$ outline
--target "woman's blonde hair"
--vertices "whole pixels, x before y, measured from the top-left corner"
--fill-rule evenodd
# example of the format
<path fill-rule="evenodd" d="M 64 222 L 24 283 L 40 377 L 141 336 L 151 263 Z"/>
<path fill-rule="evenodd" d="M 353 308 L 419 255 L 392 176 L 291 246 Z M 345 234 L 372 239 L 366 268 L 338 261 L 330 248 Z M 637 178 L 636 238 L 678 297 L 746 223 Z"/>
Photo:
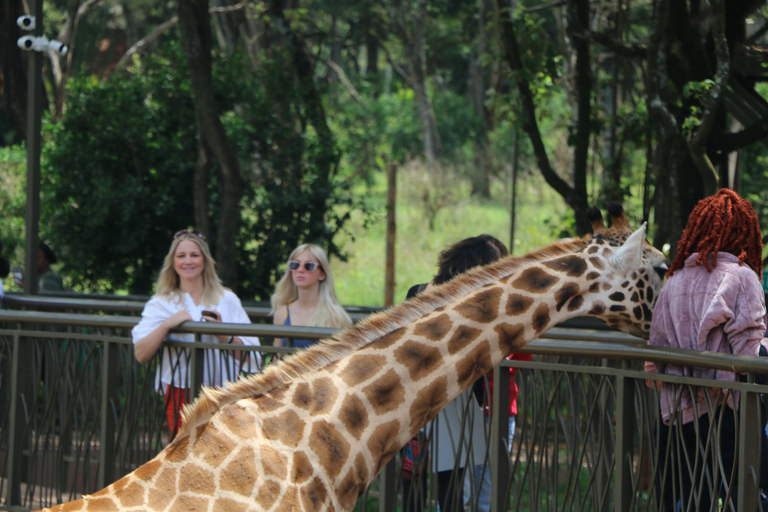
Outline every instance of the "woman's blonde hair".
<path fill-rule="evenodd" d="M 174 239 L 166 256 L 156 284 L 155 296 L 162 296 L 172 298 L 181 301 L 181 295 L 179 287 L 180 279 L 174 268 L 174 257 L 178 246 L 182 241 L 189 240 L 193 242 L 198 246 L 204 257 L 204 266 L 202 274 L 203 280 L 203 292 L 200 299 L 201 305 L 210 306 L 216 306 L 224 295 L 224 288 L 215 270 L 215 261 L 210 252 L 207 242 L 199 236 L 190 231 L 178 236 Z"/>
<path fill-rule="evenodd" d="M 288 259 L 292 260 L 301 253 L 306 251 L 313 255 L 317 260 L 326 277 L 323 281 L 319 281 L 319 295 L 315 313 L 310 320 L 310 326 L 342 328 L 352 325 L 351 319 L 340 303 L 336 295 L 334 281 L 330 269 L 328 257 L 322 248 L 314 244 L 303 244 L 293 250 Z M 287 305 L 298 299 L 298 288 L 292 278 L 290 270 L 286 268 L 286 272 L 277 285 L 275 293 L 271 296 L 272 312 L 272 316 L 280 306 Z"/>

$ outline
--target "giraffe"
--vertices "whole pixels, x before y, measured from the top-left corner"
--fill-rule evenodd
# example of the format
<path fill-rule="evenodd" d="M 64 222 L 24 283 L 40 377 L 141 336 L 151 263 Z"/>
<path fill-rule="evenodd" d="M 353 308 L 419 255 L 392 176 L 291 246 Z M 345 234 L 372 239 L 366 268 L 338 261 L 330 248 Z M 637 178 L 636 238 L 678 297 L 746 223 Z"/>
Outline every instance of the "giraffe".
<path fill-rule="evenodd" d="M 420 296 L 369 318 L 364 322 L 266 369 L 262 374 L 242 379 L 226 389 L 207 389 L 184 413 L 184 425 L 175 440 L 152 460 L 101 491 L 47 511 L 177 511 L 181 510 L 232 511 L 348 511 L 384 466 L 406 442 L 456 396 L 510 354 L 561 321 L 579 315 L 593 315 L 631 334 L 647 339 L 653 306 L 662 286 L 667 258 L 645 241 L 645 224 L 634 233 L 620 205 L 609 205 L 613 225 L 607 228 L 598 209 L 590 209 L 589 217 L 594 232 L 581 239 L 560 242 L 520 258 L 510 257 L 463 275 Z"/>

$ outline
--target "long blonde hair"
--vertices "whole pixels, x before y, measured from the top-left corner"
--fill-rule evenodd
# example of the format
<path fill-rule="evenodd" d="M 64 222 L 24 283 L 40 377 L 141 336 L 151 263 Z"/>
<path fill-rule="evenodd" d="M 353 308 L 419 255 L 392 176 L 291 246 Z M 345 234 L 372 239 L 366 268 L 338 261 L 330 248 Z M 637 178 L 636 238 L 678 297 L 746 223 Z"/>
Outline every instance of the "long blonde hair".
<path fill-rule="evenodd" d="M 303 244 L 293 250 L 288 259 L 292 260 L 299 254 L 306 251 L 313 255 L 317 260 L 326 277 L 325 280 L 319 282 L 318 301 L 315 312 L 310 321 L 311 326 L 342 328 L 352 325 L 351 319 L 340 303 L 336 295 L 334 281 L 330 269 L 328 257 L 322 248 L 314 244 Z M 286 272 L 277 285 L 275 293 L 271 297 L 272 308 L 271 312 L 272 316 L 280 306 L 287 305 L 298 299 L 298 288 L 292 278 L 290 270 L 286 268 Z"/>
<path fill-rule="evenodd" d="M 208 244 L 204 239 L 190 231 L 179 236 L 174 239 L 166 256 L 156 284 L 156 291 L 154 296 L 168 297 L 180 302 L 182 296 L 179 289 L 180 279 L 174 268 L 174 257 L 178 246 L 182 241 L 189 240 L 195 243 L 200 249 L 204 257 L 204 266 L 202 274 L 203 280 L 203 292 L 200 298 L 201 305 L 210 306 L 216 306 L 224 295 L 225 290 L 215 270 L 215 262 L 210 252 Z"/>

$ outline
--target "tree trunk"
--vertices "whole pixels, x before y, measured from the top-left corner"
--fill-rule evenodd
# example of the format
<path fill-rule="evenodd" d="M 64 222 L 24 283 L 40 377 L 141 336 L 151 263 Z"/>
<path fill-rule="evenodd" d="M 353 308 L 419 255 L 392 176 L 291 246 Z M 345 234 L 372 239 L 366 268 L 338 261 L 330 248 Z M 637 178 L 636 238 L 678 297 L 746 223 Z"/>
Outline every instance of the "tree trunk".
<path fill-rule="evenodd" d="M 522 127 L 530 139 L 538 166 L 546 182 L 558 193 L 563 197 L 566 202 L 574 211 L 577 234 L 582 235 L 591 231 L 591 226 L 587 220 L 588 203 L 585 186 L 572 187 L 555 172 L 549 161 L 536 118 L 535 106 L 529 83 L 524 78 L 525 74 L 521 59 L 514 26 L 509 9 L 505 4 L 505 0 L 495 0 L 500 19 L 501 38 L 504 52 L 504 57 L 515 77 L 517 90 L 520 98 L 523 122 Z"/>
<path fill-rule="evenodd" d="M 230 146 L 222 123 L 219 116 L 219 109 L 214 96 L 212 84 L 211 30 L 208 0 L 178 0 L 179 22 L 183 43 L 189 67 L 200 140 L 200 144 L 205 144 L 218 161 L 221 174 L 221 196 L 216 243 L 216 258 L 218 262 L 218 273 L 225 285 L 236 291 L 237 285 L 237 268 L 236 241 L 240 217 L 239 204 L 242 194 L 241 173 L 238 159 Z"/>
<path fill-rule="evenodd" d="M 0 81 L 2 93 L 0 104 L 0 109 L 22 138 L 26 138 L 27 128 L 27 84 L 25 67 L 23 62 L 22 53 L 18 48 L 17 41 L 22 34 L 16 23 L 17 18 L 23 14 L 21 7 L 23 2 L 15 0 L 7 0 L 2 3 L 0 19 Z"/>

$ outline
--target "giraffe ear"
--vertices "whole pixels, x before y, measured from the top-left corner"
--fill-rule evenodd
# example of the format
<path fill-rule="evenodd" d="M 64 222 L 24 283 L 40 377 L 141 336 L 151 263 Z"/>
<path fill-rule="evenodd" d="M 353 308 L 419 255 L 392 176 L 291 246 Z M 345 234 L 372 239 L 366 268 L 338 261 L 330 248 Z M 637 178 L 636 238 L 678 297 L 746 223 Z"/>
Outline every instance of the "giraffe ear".
<path fill-rule="evenodd" d="M 620 274 L 624 274 L 633 269 L 637 269 L 642 265 L 643 249 L 643 244 L 645 240 L 646 222 L 641 227 L 629 236 L 623 245 L 616 254 L 609 259 L 609 262 L 614 271 Z"/>

